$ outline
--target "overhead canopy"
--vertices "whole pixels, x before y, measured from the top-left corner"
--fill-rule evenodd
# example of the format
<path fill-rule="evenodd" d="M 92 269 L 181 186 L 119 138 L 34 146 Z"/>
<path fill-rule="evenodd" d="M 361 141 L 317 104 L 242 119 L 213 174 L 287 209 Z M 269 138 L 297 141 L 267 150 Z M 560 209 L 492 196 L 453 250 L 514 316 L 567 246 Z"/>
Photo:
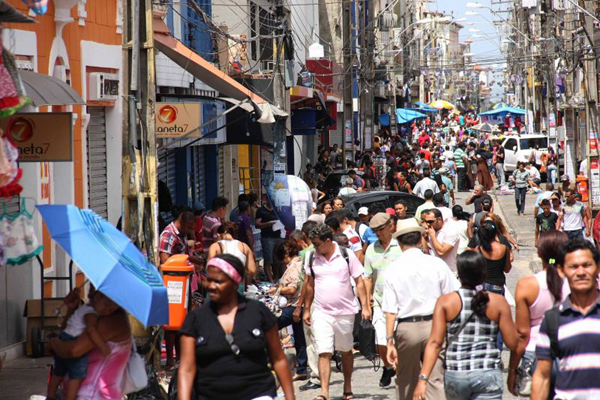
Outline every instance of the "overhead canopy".
<path fill-rule="evenodd" d="M 472 127 L 471 129 L 474 130 L 482 132 L 494 132 L 499 131 L 498 127 L 499 126 L 488 123 L 481 123 Z"/>
<path fill-rule="evenodd" d="M 58 79 L 51 76 L 39 74 L 31 71 L 19 70 L 18 72 L 22 81 L 27 95 L 30 99 L 33 106 L 37 107 L 42 106 L 57 106 L 64 105 L 85 104 L 85 102 L 75 90 L 68 84 Z"/>
<path fill-rule="evenodd" d="M 425 103 L 418 101 L 413 104 L 417 107 L 413 109 L 415 109 L 420 110 L 426 112 L 436 112 L 439 110 Z"/>
<path fill-rule="evenodd" d="M 497 116 L 503 114 L 508 114 L 508 113 L 516 115 L 524 115 L 526 114 L 526 110 L 519 108 L 512 107 L 508 106 L 509 107 L 506 107 L 490 110 L 480 114 L 478 115 L 485 116 Z"/>
<path fill-rule="evenodd" d="M 510 107 L 510 105 L 506 103 L 502 102 L 500 102 L 496 104 L 492 107 L 493 110 L 507 107 Z"/>
<path fill-rule="evenodd" d="M 401 124 L 413 121 L 413 120 L 423 118 L 427 118 L 427 116 L 417 111 L 406 109 L 400 109 L 400 108 L 396 110 L 397 118 L 397 124 Z"/>
<path fill-rule="evenodd" d="M 256 104 L 261 113 L 269 113 L 276 117 L 287 117 L 288 113 L 273 105 L 269 103 L 263 103 L 261 104 Z M 240 108 L 250 113 L 257 111 L 251 101 L 244 102 L 228 97 L 219 97 L 219 99 L 227 102 L 234 105 L 239 105 Z"/>
<path fill-rule="evenodd" d="M 4 22 L 23 23 L 32 23 L 37 22 L 24 14 L 18 11 L 9 4 L 4 1 L 5 0 L 0 0 L 0 23 Z"/>
<path fill-rule="evenodd" d="M 223 95 L 239 101 L 249 99 L 259 105 L 269 102 L 233 79 L 228 75 L 214 66 L 192 50 L 179 41 L 167 34 L 168 29 L 162 20 L 155 20 L 154 43 L 157 49 L 163 53 L 182 68 Z"/>

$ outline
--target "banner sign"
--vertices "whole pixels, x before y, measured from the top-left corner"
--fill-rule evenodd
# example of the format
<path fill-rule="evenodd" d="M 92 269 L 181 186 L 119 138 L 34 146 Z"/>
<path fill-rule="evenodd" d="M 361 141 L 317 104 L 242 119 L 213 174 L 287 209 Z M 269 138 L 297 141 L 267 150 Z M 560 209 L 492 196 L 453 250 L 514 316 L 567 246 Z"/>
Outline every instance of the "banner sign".
<path fill-rule="evenodd" d="M 19 152 L 19 162 L 68 162 L 73 161 L 72 118 L 72 112 L 61 112 L 45 113 L 18 113 L 0 120 L 0 129 L 13 141 Z"/>
<path fill-rule="evenodd" d="M 202 136 L 202 129 L 198 129 L 202 123 L 202 110 L 201 103 L 156 103 L 156 138 L 179 138 L 195 130 L 195 131 L 185 138 L 198 138 Z"/>

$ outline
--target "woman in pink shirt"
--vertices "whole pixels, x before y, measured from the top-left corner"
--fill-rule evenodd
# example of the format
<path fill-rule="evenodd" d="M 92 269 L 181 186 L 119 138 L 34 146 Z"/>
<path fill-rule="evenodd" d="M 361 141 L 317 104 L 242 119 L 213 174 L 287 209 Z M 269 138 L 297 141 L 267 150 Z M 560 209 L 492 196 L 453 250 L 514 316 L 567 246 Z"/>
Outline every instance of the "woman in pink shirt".
<path fill-rule="evenodd" d="M 545 312 L 566 298 L 569 292 L 569 288 L 558 271 L 555 261 L 558 257 L 559 249 L 568 239 L 564 232 L 553 230 L 544 233 L 540 236 L 537 247 L 537 252 L 542 261 L 543 270 L 533 276 L 521 278 L 517 284 L 515 296 L 516 306 L 516 324 L 519 336 L 519 342 L 516 350 L 511 352 L 507 385 L 509 390 L 513 395 L 517 396 L 516 380 L 518 368 L 522 358 L 521 369 L 530 370 L 530 376 L 534 375 L 532 366 L 535 360 L 535 349 L 540 328 Z"/>
<path fill-rule="evenodd" d="M 112 352 L 105 358 L 85 332 L 72 341 L 63 341 L 55 339 L 51 340 L 51 347 L 54 352 L 64 358 L 76 358 L 88 353 L 88 362 L 87 375 L 81 385 L 77 396 L 77 400 L 121 400 L 123 396 L 123 377 L 132 349 L 131 331 L 127 314 L 123 309 L 106 297 L 106 301 L 114 304 L 114 310 L 110 315 L 99 317 L 97 329 L 101 337 L 109 347 Z M 65 303 L 71 311 L 76 309 L 80 304 L 79 289 L 75 290 L 65 298 Z"/>

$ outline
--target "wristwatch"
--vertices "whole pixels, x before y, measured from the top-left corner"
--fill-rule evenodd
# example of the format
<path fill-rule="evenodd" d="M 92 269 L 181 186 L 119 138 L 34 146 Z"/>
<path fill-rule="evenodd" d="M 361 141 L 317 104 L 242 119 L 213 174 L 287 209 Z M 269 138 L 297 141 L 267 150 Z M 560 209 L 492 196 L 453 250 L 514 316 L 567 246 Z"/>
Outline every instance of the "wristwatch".
<path fill-rule="evenodd" d="M 421 380 L 428 381 L 429 377 L 429 376 L 424 374 L 420 374 L 418 378 Z"/>
<path fill-rule="evenodd" d="M 394 339 L 394 336 L 386 336 L 386 341 L 388 341 Z"/>

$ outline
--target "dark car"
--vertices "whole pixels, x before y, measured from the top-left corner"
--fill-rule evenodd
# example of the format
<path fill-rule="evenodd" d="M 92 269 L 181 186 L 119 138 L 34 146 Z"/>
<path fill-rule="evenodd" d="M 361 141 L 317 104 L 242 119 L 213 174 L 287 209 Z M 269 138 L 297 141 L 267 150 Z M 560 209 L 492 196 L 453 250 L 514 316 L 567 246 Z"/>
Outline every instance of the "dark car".
<path fill-rule="evenodd" d="M 330 174 L 328 174 L 323 184 L 318 189 L 324 193 L 325 193 L 325 197 L 318 203 L 335 198 L 338 194 L 341 188 L 345 187 L 345 180 L 349 177 L 348 172 L 352 170 L 352 169 L 333 170 Z M 355 170 L 358 176 L 363 176 L 363 171 Z"/>
<path fill-rule="evenodd" d="M 394 208 L 395 202 L 399 200 L 404 200 L 408 206 L 407 215 L 414 216 L 418 207 L 425 202 L 425 200 L 415 195 L 393 191 L 372 191 L 368 192 L 362 192 L 349 195 L 342 197 L 346 207 L 350 209 L 357 217 L 359 208 L 364 207 L 368 207 L 372 204 L 377 203 L 381 204 L 385 208 Z"/>

